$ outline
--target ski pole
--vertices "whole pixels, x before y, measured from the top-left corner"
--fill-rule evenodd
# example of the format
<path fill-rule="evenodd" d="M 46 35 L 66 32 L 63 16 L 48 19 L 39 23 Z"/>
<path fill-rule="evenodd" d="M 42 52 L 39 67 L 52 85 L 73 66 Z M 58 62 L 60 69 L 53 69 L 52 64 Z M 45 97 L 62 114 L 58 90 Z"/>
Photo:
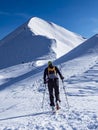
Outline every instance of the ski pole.
<path fill-rule="evenodd" d="M 63 89 L 65 94 L 66 102 L 67 102 L 68 110 L 70 109 L 68 100 L 67 95 L 67 93 L 64 85 L 64 81 L 62 80 Z"/>
<path fill-rule="evenodd" d="M 42 105 L 42 110 L 44 106 L 45 95 L 46 91 L 46 83 L 45 85 L 45 91 L 43 93 Z"/>

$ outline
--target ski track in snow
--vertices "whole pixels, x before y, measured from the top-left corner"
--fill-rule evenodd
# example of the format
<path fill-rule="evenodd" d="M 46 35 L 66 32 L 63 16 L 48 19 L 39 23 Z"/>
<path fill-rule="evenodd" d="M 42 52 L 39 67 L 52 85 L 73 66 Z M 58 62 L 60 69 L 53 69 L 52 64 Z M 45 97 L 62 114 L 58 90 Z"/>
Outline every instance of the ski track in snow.
<path fill-rule="evenodd" d="M 7 128 L 7 130 L 12 129 L 10 130 L 16 129 L 14 130 L 19 129 L 33 130 L 38 129 L 36 130 L 41 130 L 45 129 L 49 130 L 53 129 L 55 130 L 59 129 L 64 130 L 88 130 L 86 129 L 91 130 L 89 129 L 93 130 L 97 130 L 98 126 L 98 122 L 96 114 L 90 112 L 86 112 L 71 111 L 73 112 L 69 112 L 70 114 L 66 113 L 68 114 L 61 113 L 58 115 L 51 115 L 51 113 L 45 112 L 27 115 L 16 117 L 15 117 L 4 119 L 3 118 L 2 123 L 0 119 L 0 122 L 1 126 L 0 124 L 1 129 L 5 129 L 4 130 Z M 5 124 L 5 126 L 4 128 L 2 124 Z"/>

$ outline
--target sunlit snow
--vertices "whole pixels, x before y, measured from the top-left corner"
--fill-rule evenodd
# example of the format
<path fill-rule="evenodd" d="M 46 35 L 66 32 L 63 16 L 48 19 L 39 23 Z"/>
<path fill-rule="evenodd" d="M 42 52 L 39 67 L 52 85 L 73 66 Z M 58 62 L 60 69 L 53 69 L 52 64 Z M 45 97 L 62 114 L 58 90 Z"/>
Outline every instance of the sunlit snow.
<path fill-rule="evenodd" d="M 43 83 L 43 74 L 44 70 L 47 65 L 47 61 L 51 59 L 51 54 L 54 53 L 50 50 L 43 50 L 43 56 L 40 58 L 38 57 L 32 61 L 13 65 L 14 66 L 9 66 L 0 70 L 0 130 L 98 130 L 98 35 L 95 35 L 77 47 L 67 54 L 62 55 L 59 53 L 57 58 L 54 60 L 53 64 L 57 65 L 64 77 L 64 85 L 66 93 L 64 91 L 62 82 L 60 79 L 60 89 L 61 105 L 61 109 L 57 115 L 51 113 L 51 109 L 49 105 L 49 97 L 48 90 Z M 34 27 L 36 30 L 35 34 L 31 35 L 39 35 L 44 34 L 46 37 L 46 32 L 40 31 L 40 27 L 44 27 L 45 23 L 47 25 L 47 37 L 55 38 L 48 32 L 49 23 L 46 23 L 41 22 L 41 26 L 40 23 L 38 19 L 37 24 L 37 28 L 35 23 Z M 58 38 L 57 42 L 62 40 L 61 46 L 65 45 L 63 38 L 56 37 Z M 42 103 L 44 91 L 45 91 L 44 106 L 42 110 Z M 56 30 L 59 30 L 61 35 L 63 33 L 58 26 Z M 51 23 L 50 26 L 53 26 L 55 29 L 57 25 Z M 44 56 L 44 51 L 46 51 L 45 54 L 49 54 L 50 58 L 45 55 Z M 57 51 L 60 51 L 58 47 L 56 52 L 54 48 L 55 53 L 58 53 Z M 71 39 L 68 33 L 66 32 L 70 40 Z M 35 22 L 38 18 L 34 18 Z M 67 95 L 67 100 L 66 98 Z"/>

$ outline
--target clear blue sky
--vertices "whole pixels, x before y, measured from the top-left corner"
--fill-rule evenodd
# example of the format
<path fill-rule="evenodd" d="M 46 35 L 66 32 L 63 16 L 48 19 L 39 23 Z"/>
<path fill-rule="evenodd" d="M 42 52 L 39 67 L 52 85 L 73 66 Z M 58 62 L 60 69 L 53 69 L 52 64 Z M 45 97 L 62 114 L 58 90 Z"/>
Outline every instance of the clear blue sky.
<path fill-rule="evenodd" d="M 53 22 L 69 30 L 79 34 L 87 38 L 89 38 L 95 34 L 98 33 L 98 0 L 0 0 L 0 39 L 1 39 L 16 28 L 27 21 L 30 18 L 35 16 L 43 19 L 49 21 Z"/>

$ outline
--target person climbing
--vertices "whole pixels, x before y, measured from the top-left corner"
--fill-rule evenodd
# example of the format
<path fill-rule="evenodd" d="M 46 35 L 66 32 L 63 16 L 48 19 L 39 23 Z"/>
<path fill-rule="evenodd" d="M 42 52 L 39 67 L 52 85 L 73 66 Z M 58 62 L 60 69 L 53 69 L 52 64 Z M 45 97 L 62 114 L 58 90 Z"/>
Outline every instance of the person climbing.
<path fill-rule="evenodd" d="M 43 80 L 44 78 L 44 84 L 48 83 L 46 84 L 48 84 L 48 88 L 50 101 L 50 105 L 52 108 L 53 111 L 55 109 L 55 105 L 56 105 L 56 108 L 57 110 L 60 109 L 59 103 L 61 102 L 60 97 L 59 86 L 59 82 L 58 73 L 62 81 L 64 78 L 61 73 L 57 67 L 56 65 L 55 67 L 51 61 L 48 61 L 48 67 L 45 68 L 44 73 Z M 54 102 L 54 96 L 55 98 L 55 104 Z"/>

